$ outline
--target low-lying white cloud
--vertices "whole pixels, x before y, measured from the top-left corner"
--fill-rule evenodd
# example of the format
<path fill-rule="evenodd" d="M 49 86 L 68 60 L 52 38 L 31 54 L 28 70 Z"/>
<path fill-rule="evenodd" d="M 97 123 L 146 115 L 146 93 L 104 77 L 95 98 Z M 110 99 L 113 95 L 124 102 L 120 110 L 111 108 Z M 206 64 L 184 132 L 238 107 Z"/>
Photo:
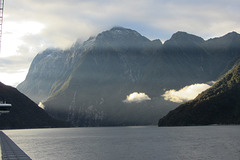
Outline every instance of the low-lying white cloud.
<path fill-rule="evenodd" d="M 43 103 L 41 102 L 39 102 L 38 106 L 43 109 L 45 109 L 45 107 Z"/>
<path fill-rule="evenodd" d="M 163 99 L 170 101 L 178 103 L 182 103 L 182 102 L 191 100 L 197 97 L 197 95 L 209 88 L 211 87 L 211 86 L 207 84 L 202 83 L 200 84 L 194 84 L 189 86 L 185 86 L 185 87 L 179 90 L 174 90 L 174 89 L 166 91 L 162 96 L 165 98 Z"/>
<path fill-rule="evenodd" d="M 141 93 L 135 92 L 134 92 L 129 95 L 127 95 L 126 99 L 122 102 L 129 103 L 140 103 L 144 101 L 151 100 L 151 99 L 147 94 L 143 93 L 139 92 Z"/>

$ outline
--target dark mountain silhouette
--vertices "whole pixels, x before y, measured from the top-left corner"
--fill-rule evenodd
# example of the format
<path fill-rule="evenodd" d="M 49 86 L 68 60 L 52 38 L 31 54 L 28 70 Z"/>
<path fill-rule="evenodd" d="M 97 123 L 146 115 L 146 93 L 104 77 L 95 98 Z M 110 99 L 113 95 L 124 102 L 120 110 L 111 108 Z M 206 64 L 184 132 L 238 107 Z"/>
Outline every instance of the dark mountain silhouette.
<path fill-rule="evenodd" d="M 193 100 L 184 104 L 180 105 L 179 107 L 174 110 L 170 112 L 164 117 L 160 119 L 158 125 L 161 126 L 175 126 L 198 125 L 221 124 L 240 124 L 240 98 L 239 100 L 240 94 L 240 63 L 232 69 L 222 78 L 213 86 L 209 89 L 205 91 Z"/>
<path fill-rule="evenodd" d="M 67 123 L 56 120 L 49 116 L 47 113 L 31 100 L 27 97 L 21 93 L 15 88 L 8 86 L 5 85 L 0 82 L 0 96 L 2 101 L 6 101 L 8 103 L 12 104 L 11 108 L 10 113 L 6 114 L 1 114 L 0 117 L 0 128 L 3 129 L 8 129 L 27 128 L 33 128 L 54 127 L 64 127 L 69 126 Z"/>

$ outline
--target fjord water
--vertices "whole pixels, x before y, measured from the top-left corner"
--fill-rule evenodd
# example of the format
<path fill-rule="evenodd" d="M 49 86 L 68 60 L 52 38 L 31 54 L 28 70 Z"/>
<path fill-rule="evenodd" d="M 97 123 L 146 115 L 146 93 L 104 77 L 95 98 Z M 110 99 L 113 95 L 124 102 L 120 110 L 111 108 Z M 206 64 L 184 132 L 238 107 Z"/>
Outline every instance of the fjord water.
<path fill-rule="evenodd" d="M 107 127 L 85 128 L 70 128 L 48 129 L 36 129 L 14 130 L 5 130 L 4 132 L 23 150 L 33 159 L 42 160 L 50 159 L 53 160 L 105 160 L 125 160 L 129 159 L 144 160 L 153 160 L 157 159 L 166 160 L 194 160 L 198 159 L 215 160 L 240 160 L 240 126 L 209 126 L 187 127 L 159 127 L 149 126 L 147 127 Z"/>

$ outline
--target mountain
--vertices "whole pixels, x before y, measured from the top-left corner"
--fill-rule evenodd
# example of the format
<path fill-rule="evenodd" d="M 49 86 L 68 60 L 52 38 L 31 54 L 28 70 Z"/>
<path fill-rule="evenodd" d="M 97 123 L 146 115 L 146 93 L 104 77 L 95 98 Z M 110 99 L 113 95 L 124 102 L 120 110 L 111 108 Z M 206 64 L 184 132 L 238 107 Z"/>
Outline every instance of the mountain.
<path fill-rule="evenodd" d="M 240 63 L 232 69 L 213 86 L 209 89 L 205 91 L 193 100 L 184 104 L 180 105 L 179 107 L 174 110 L 170 112 L 164 117 L 160 119 L 158 125 L 161 126 L 179 126 L 198 125 L 221 124 L 240 124 L 240 98 L 239 100 L 240 94 Z"/>
<path fill-rule="evenodd" d="M 235 63 L 237 62 L 240 57 L 239 51 L 240 47 L 239 45 L 240 43 L 240 34 L 239 34 L 235 32 L 231 32 L 221 37 L 210 39 L 203 43 L 203 47 L 211 54 L 210 61 L 211 62 L 209 65 L 211 69 L 209 74 L 213 74 L 217 75 L 218 78 L 232 68 Z"/>
<path fill-rule="evenodd" d="M 26 78 L 17 88 L 36 102 L 42 101 L 48 114 L 58 119 L 70 121 L 75 126 L 136 125 L 156 124 L 159 118 L 175 108 L 178 104 L 166 101 L 161 96 L 166 90 L 173 89 L 179 89 L 187 85 L 198 83 L 205 83 L 217 79 L 226 72 L 233 66 L 240 54 L 240 47 L 236 46 L 233 50 L 234 42 L 240 40 L 239 35 L 234 32 L 218 38 L 205 41 L 200 37 L 184 32 L 177 32 L 168 40 L 163 45 L 159 39 L 152 41 L 133 30 L 120 27 L 115 27 L 97 35 L 96 37 L 91 37 L 85 42 L 78 41 L 69 48 L 65 50 L 55 49 L 48 49 L 39 54 L 34 58 Z M 225 46 L 224 51 L 218 48 L 222 41 L 226 42 L 219 47 Z M 135 98 L 135 101 L 127 100 L 127 96 Z M 138 97 L 132 97 L 146 95 L 144 100 Z"/>
<path fill-rule="evenodd" d="M 65 82 L 67 77 L 68 77 L 72 70 L 72 66 L 73 64 L 72 60 L 74 56 L 74 50 L 72 51 L 67 50 L 65 51 L 55 48 L 49 48 L 44 51 L 40 54 L 37 55 L 34 59 L 31 65 L 25 81 L 18 85 L 17 88 L 37 103 L 46 100 L 49 95 L 59 86 L 61 86 L 63 82 Z"/>
<path fill-rule="evenodd" d="M 11 113 L 0 115 L 0 128 L 3 129 L 7 129 L 28 128 L 33 128 L 52 127 L 61 127 L 68 126 L 68 124 L 64 122 L 58 121 L 52 118 L 42 109 L 36 104 L 27 97 L 21 93 L 15 88 L 8 86 L 7 86 L 0 82 L 0 93 L 1 101 L 6 101 L 12 105 L 10 112 Z"/>
<path fill-rule="evenodd" d="M 81 58 L 75 66 L 73 71 L 61 89 L 60 89 L 48 98 L 48 100 L 44 103 L 46 111 L 51 115 L 57 118 L 65 119 L 72 122 L 73 125 L 81 126 L 104 125 L 135 125 L 139 123 L 145 124 L 152 123 L 149 119 L 150 115 L 156 119 L 157 115 L 156 108 L 151 107 L 151 103 L 145 102 L 136 104 L 126 103 L 123 102 L 127 95 L 136 91 L 139 92 L 148 92 L 137 85 L 141 82 L 141 77 L 143 76 L 145 67 L 148 63 L 151 54 L 154 53 L 156 42 L 152 42 L 135 31 L 128 29 L 118 27 L 101 33 L 86 44 L 92 43 L 91 47 L 83 52 L 78 52 L 81 54 Z M 138 116 L 132 116 L 135 115 L 141 115 L 145 114 L 146 118 L 139 121 Z M 82 47 L 86 47 L 84 43 Z"/>
<path fill-rule="evenodd" d="M 153 71 L 156 73 L 151 73 L 146 77 L 152 77 L 153 75 L 162 87 L 160 88 L 179 88 L 180 86 L 187 85 L 199 82 L 206 82 L 217 77 L 208 73 L 208 63 L 209 53 L 201 46 L 204 42 L 204 40 L 197 36 L 189 34 L 185 32 L 177 32 L 168 40 L 164 44 L 159 50 L 154 57 L 151 62 L 148 69 L 149 71 Z M 175 80 L 178 79 L 178 81 Z"/>

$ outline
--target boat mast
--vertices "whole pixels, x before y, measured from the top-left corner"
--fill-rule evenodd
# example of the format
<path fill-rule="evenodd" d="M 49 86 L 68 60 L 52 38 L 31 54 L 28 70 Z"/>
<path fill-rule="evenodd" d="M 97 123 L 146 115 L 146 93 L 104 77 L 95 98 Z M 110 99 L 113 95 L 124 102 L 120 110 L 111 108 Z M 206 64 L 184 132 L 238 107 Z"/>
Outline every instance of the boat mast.
<path fill-rule="evenodd" d="M 2 30 L 3 18 L 4 4 L 4 0 L 0 0 L 0 52 L 1 54 L 1 49 L 2 35 Z"/>
<path fill-rule="evenodd" d="M 0 0 L 0 52 L 1 54 L 1 50 L 2 34 L 2 30 L 3 18 L 4 4 L 4 0 Z M 2 101 L 0 101 L 0 115 L 4 113 L 9 113 L 12 106 L 11 104 L 7 104 L 6 101 L 7 100 L 2 99 Z"/>

